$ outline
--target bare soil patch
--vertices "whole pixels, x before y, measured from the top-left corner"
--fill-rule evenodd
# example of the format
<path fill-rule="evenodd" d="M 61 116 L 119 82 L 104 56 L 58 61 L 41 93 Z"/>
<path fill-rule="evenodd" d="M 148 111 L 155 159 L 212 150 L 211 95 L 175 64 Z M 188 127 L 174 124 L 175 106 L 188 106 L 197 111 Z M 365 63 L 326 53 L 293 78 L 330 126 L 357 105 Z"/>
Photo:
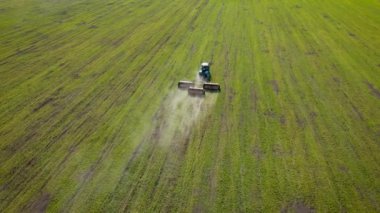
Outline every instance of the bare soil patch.
<path fill-rule="evenodd" d="M 204 212 L 204 210 L 201 204 L 199 203 L 200 204 L 196 204 L 193 208 L 192 212 L 195 213 L 200 213 Z"/>
<path fill-rule="evenodd" d="M 377 97 L 379 100 L 380 98 L 380 91 L 372 84 L 368 82 L 366 82 L 366 83 L 368 87 L 371 91 L 373 95 Z"/>
<path fill-rule="evenodd" d="M 34 213 L 46 212 L 47 208 L 52 197 L 49 193 L 45 193 L 44 191 L 39 197 L 24 208 L 25 211 L 26 209 L 26 212 L 36 212 Z"/>
<path fill-rule="evenodd" d="M 31 111 L 35 112 L 39 111 L 42 108 L 49 104 L 53 104 L 53 103 L 56 99 L 56 98 L 60 93 L 62 91 L 62 87 L 59 87 L 52 95 L 41 102 Z"/>
<path fill-rule="evenodd" d="M 348 166 L 342 165 L 339 166 L 339 171 L 346 174 L 350 171 L 349 170 L 347 167 Z"/>
<path fill-rule="evenodd" d="M 275 80 L 270 81 L 271 84 L 274 92 L 275 92 L 277 96 L 279 92 L 279 87 L 277 81 Z"/>
<path fill-rule="evenodd" d="M 309 206 L 302 202 L 297 201 L 297 202 L 290 203 L 290 204 L 285 207 L 281 210 L 281 213 L 293 212 L 298 213 L 312 213 L 316 212 L 313 208 Z"/>
<path fill-rule="evenodd" d="M 39 103 L 37 107 L 33 109 L 33 112 L 36 112 L 45 106 L 50 103 L 54 100 L 54 99 L 50 97 L 48 98 L 43 101 L 44 102 Z"/>
<path fill-rule="evenodd" d="M 317 51 L 313 50 L 310 50 L 304 53 L 309 56 L 313 56 L 318 55 Z"/>
<path fill-rule="evenodd" d="M 258 96 L 255 90 L 256 89 L 251 89 L 251 98 L 253 102 L 253 110 L 256 111 L 257 109 L 258 100 Z"/>
<path fill-rule="evenodd" d="M 266 117 L 275 118 L 276 117 L 276 113 L 272 110 L 274 109 L 269 108 L 271 109 L 266 110 L 264 113 L 264 114 Z"/>
<path fill-rule="evenodd" d="M 314 111 L 313 111 L 309 113 L 310 118 L 314 121 L 318 116 L 318 113 Z"/>
<path fill-rule="evenodd" d="M 303 128 L 305 128 L 306 124 L 306 120 L 302 117 L 300 116 L 302 115 L 296 114 L 296 120 L 298 127 Z"/>
<path fill-rule="evenodd" d="M 255 145 L 252 149 L 252 153 L 256 159 L 260 161 L 261 160 L 263 159 L 264 154 L 262 150 L 259 146 Z"/>
<path fill-rule="evenodd" d="M 332 78 L 335 83 L 339 86 L 341 83 L 341 79 L 337 77 L 334 77 Z"/>
<path fill-rule="evenodd" d="M 351 37 L 355 38 L 356 36 L 354 33 L 350 32 L 347 34 Z"/>

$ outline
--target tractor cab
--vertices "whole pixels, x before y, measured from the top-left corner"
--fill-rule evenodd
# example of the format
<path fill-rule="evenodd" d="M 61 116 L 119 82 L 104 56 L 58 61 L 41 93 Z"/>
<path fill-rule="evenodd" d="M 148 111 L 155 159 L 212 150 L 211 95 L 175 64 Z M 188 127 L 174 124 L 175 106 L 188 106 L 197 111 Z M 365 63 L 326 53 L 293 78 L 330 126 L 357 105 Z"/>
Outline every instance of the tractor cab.
<path fill-rule="evenodd" d="M 210 65 L 209 63 L 205 62 L 203 63 L 202 63 L 200 68 L 199 75 L 205 79 L 206 81 L 210 81 L 211 80 Z"/>

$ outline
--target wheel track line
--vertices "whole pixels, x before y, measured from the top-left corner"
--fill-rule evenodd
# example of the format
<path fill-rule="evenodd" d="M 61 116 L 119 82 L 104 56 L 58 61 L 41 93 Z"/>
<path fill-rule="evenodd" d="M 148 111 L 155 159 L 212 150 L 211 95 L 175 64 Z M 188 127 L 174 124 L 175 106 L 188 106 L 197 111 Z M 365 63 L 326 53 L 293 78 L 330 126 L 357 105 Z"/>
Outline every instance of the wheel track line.
<path fill-rule="evenodd" d="M 128 34 L 126 35 L 129 37 L 135 34 L 136 33 L 136 29 L 135 31 L 132 31 Z M 144 26 L 142 25 L 137 25 L 137 28 L 141 27 L 140 28 Z M 66 36 L 66 34 L 62 35 L 62 38 L 65 38 Z M 104 53 L 106 52 L 103 52 L 99 54 L 103 55 L 106 54 Z M 55 43 L 55 40 L 54 40 L 52 41 L 51 42 L 51 43 Z M 58 40 L 62 40 L 64 39 L 60 39 Z M 122 10 L 121 8 L 120 10 Z M 135 29 L 134 27 L 133 29 Z M 72 41 L 71 39 L 70 41 Z M 44 44 L 43 46 L 45 46 Z"/>
<path fill-rule="evenodd" d="M 17 197 L 24 191 L 31 187 L 26 187 L 25 188 L 24 183 L 29 183 L 41 175 L 41 171 L 43 171 L 49 163 L 50 162 L 47 162 L 37 168 L 30 168 L 28 164 L 29 161 L 30 163 L 30 159 L 26 161 L 26 162 L 22 168 L 20 168 L 18 173 L 13 175 L 13 178 L 8 178 L 9 182 L 2 185 L 10 185 L 15 181 L 16 181 L 20 180 L 14 177 L 24 177 L 24 181 L 23 179 L 21 183 L 16 183 L 17 187 L 13 189 L 14 194 L 13 192 L 12 194 L 8 193 L 7 192 L 7 196 L 6 200 L 10 200 L 10 202 Z M 58 164 L 59 166 L 54 170 L 58 173 L 63 165 L 65 164 L 68 159 L 73 153 L 74 152 L 68 152 L 64 157 L 62 161 Z M 49 180 L 56 175 L 53 170 L 46 180 L 42 185 L 40 192 L 44 188 Z M 78 146 L 89 134 L 85 134 L 77 143 L 70 147 L 74 148 Z M 24 172 L 29 169 L 33 169 L 34 172 L 30 175 Z M 6 209 L 10 203 L 5 203 L 8 205 L 2 206 Z M 36 154 L 32 159 L 39 159 Z M 81 124 L 83 124 L 87 121 L 85 121 Z"/>
<path fill-rule="evenodd" d="M 140 162 L 136 174 L 138 174 L 138 180 L 142 180 L 140 179 L 148 172 L 144 169 L 150 165 L 148 164 L 152 161 L 153 155 L 153 154 L 156 150 L 157 145 L 160 141 L 161 136 L 160 132 L 161 132 L 162 125 L 165 125 L 165 123 L 158 123 L 160 124 L 155 124 L 155 128 L 152 134 L 147 135 L 145 139 L 137 146 L 140 150 L 144 144 L 148 144 L 151 141 L 153 141 L 152 146 L 148 146 L 148 151 L 143 154 L 144 156 L 146 155 L 147 160 L 143 161 Z M 134 197 L 137 192 L 139 184 L 139 181 L 137 184 L 133 184 L 132 188 L 129 192 L 127 197 L 123 203 L 123 208 L 122 206 L 123 211 L 127 211 L 129 208 L 129 202 L 134 199 Z M 123 172 L 123 174 L 119 180 L 119 182 L 117 186 L 121 185 L 130 167 L 134 162 L 133 162 L 137 156 L 131 156 L 135 158 L 132 159 L 132 158 L 128 161 L 127 166 Z M 163 119 L 164 113 L 163 115 L 164 111 L 158 111 L 156 115 L 153 117 L 158 117 L 157 121 L 158 120 L 165 120 Z M 140 152 L 138 149 L 135 149 L 136 153 L 136 155 Z M 169 99 L 169 95 L 168 94 L 165 99 Z M 157 139 L 155 138 L 158 137 Z"/>
<path fill-rule="evenodd" d="M 348 142 L 350 147 L 351 147 L 350 149 L 355 155 L 358 159 L 363 160 L 362 158 L 357 151 L 351 142 Z M 312 125 L 314 126 L 313 129 L 317 128 L 317 125 L 315 121 L 313 120 L 311 120 Z M 302 34 L 304 38 L 304 40 L 311 40 L 305 35 L 307 34 L 303 33 Z M 372 159 L 376 159 L 375 158 L 373 154 L 374 153 L 370 151 L 369 153 L 371 153 Z M 317 42 L 314 37 L 312 44 L 317 43 Z M 311 63 L 315 64 L 315 62 L 314 60 L 309 63 Z M 333 41 L 338 44 L 338 43 L 340 44 L 341 43 L 337 42 Z M 332 170 L 330 172 L 334 171 L 330 168 L 328 169 Z M 334 22 L 332 25 L 336 26 L 335 25 Z M 315 100 L 317 98 L 313 96 Z M 328 123 L 328 121 L 325 121 L 325 123 Z M 319 138 L 317 141 L 321 141 Z M 312 47 L 312 49 L 316 49 L 314 48 Z M 316 132 L 315 134 L 317 134 Z"/>
<path fill-rule="evenodd" d="M 142 142 L 139 143 L 133 152 L 130 158 L 127 163 L 125 168 L 123 171 L 118 183 L 117 183 L 115 188 L 117 188 L 122 185 L 123 180 L 124 180 L 126 175 L 128 172 L 128 171 L 136 159 L 142 151 L 143 147 L 143 145 L 147 144 L 151 139 L 143 139 Z M 150 153 L 148 158 L 151 158 L 152 154 L 154 151 L 157 144 L 157 142 L 155 142 L 151 148 L 149 152 Z M 133 187 L 132 192 L 128 193 L 132 195 L 128 197 L 133 197 L 134 195 L 138 184 L 137 184 Z M 113 200 L 114 196 L 113 194 L 106 200 L 111 200 L 110 202 Z M 156 133 L 153 133 L 154 134 L 151 136 L 149 137 L 153 138 Z M 128 209 L 127 203 L 126 205 L 124 208 L 124 209 Z M 140 177 L 141 178 L 144 174 L 143 172 Z M 147 162 L 146 165 L 145 164 L 144 169 L 148 164 Z M 158 131 L 156 128 L 155 132 Z M 165 40 L 168 41 L 168 39 Z"/>
<path fill-rule="evenodd" d="M 154 57 L 161 49 L 163 45 L 167 43 L 167 41 L 171 38 L 171 34 L 170 36 L 166 37 L 166 39 L 164 35 L 163 41 L 159 41 L 155 46 L 156 47 L 153 53 L 155 53 L 151 55 L 151 56 L 143 65 L 139 70 L 144 70 L 152 61 Z M 128 88 L 134 85 L 130 85 L 139 81 L 135 80 L 136 79 L 135 77 L 133 83 L 129 84 L 128 87 Z M 133 91 L 130 97 L 132 97 L 136 90 L 133 90 Z M 133 154 L 135 154 L 138 152 L 133 152 L 132 156 L 133 158 Z M 98 164 L 102 161 L 97 160 Z M 75 196 L 77 196 L 77 192 L 79 192 L 78 190 L 75 194 Z M 78 189 L 79 191 L 79 188 L 83 188 L 82 187 L 81 185 Z M 138 148 L 140 145 L 139 143 Z M 136 149 L 135 151 L 137 151 Z"/>
<path fill-rule="evenodd" d="M 200 16 L 196 15 L 196 17 L 191 20 L 191 24 L 192 23 L 194 22 L 198 19 L 196 18 Z M 208 1 L 209 0 L 205 1 L 204 6 L 207 5 Z M 167 158 L 169 153 L 167 151 L 165 158 Z M 197 14 L 200 14 L 202 11 L 198 10 Z M 164 169 L 163 168 L 165 165 L 166 164 L 162 164 L 162 168 L 160 169 Z M 155 194 L 154 192 L 151 197 L 154 197 L 154 193 Z M 202 7 L 202 10 L 205 8 L 206 7 Z M 128 209 L 129 208 L 125 208 L 124 210 Z M 153 188 L 156 189 L 156 187 Z"/>
<path fill-rule="evenodd" d="M 96 8 L 105 8 L 102 10 L 96 10 L 97 14 L 101 13 L 102 14 L 106 14 L 98 18 L 95 17 L 90 23 L 99 20 L 103 20 L 105 16 L 106 17 L 113 17 L 108 15 L 110 15 L 110 14 L 114 15 L 120 13 L 124 11 L 124 7 L 118 7 L 117 10 L 110 10 L 106 7 L 100 7 L 102 6 Z M 47 23 L 41 26 L 35 28 L 29 29 L 25 29 L 31 32 L 40 31 L 44 31 L 50 29 L 58 24 L 54 20 L 53 22 Z M 61 34 L 57 39 L 53 40 L 49 40 L 46 42 L 50 42 L 53 44 L 57 41 L 61 41 L 66 39 L 63 39 L 67 37 L 66 33 L 67 34 L 71 34 L 72 33 L 70 32 L 74 30 L 71 30 Z M 12 32 L 8 34 L 13 37 L 15 36 L 13 30 Z M 47 46 L 47 44 L 43 44 L 40 46 Z M 9 56 L 4 58 L 4 60 L 9 58 L 10 56 Z M 105 3 L 99 3 L 99 5 L 103 5 Z M 137 2 L 142 4 L 142 1 Z M 69 10 L 70 6 L 66 9 Z M 76 5 L 75 5 L 71 7 L 76 7 Z M 139 7 L 137 4 L 135 7 Z M 26 33 L 21 31 L 20 33 Z M 69 41 L 72 38 L 68 38 Z M 39 41 L 33 41 L 36 42 L 41 42 Z M 11 56 L 15 56 L 15 55 L 16 54 L 12 55 Z M 134 19 L 130 21 L 134 21 Z"/>
<path fill-rule="evenodd" d="M 163 42 L 158 42 L 158 49 L 157 47 L 154 53 L 149 59 L 142 67 L 140 70 L 144 69 L 149 63 L 150 65 L 150 63 L 158 51 L 160 51 L 161 47 L 172 37 L 170 36 L 168 36 L 165 40 L 165 37 Z M 74 111 L 79 111 L 75 108 L 81 106 L 83 105 L 80 101 L 76 106 L 74 106 L 68 114 L 72 114 Z M 94 94 L 92 92 L 88 92 L 89 96 Z M 81 100 L 86 100 L 89 98 L 84 98 Z M 132 85 L 128 85 L 128 89 L 130 86 L 134 86 Z M 180 23 L 179 21 L 177 25 L 181 24 Z M 132 94 L 133 96 L 133 94 L 135 90 L 134 90 Z M 85 67 L 87 65 L 86 63 Z M 136 81 L 137 80 L 133 81 L 136 82 Z M 155 46 L 157 46 L 156 44 Z M 92 100 L 91 98 L 90 100 Z"/>
<path fill-rule="evenodd" d="M 125 175 L 125 174 L 129 168 L 129 167 L 135 159 L 144 142 L 144 140 L 139 144 L 133 153 L 131 158 L 130 159 L 127 164 L 127 166 L 123 173 L 123 174 L 120 179 L 119 184 L 116 185 L 120 185 L 122 180 L 124 179 Z M 157 51 L 161 49 L 162 46 L 170 40 L 174 33 L 172 33 L 160 44 L 159 45 L 159 49 L 158 47 Z M 182 22 L 184 20 L 181 20 L 175 25 L 179 26 Z M 149 63 L 150 62 L 143 64 L 143 67 L 146 67 Z M 176 27 L 173 29 L 175 29 L 174 32 L 178 30 L 180 28 Z M 153 56 L 151 56 L 150 61 L 155 57 Z M 153 149 L 152 149 L 151 153 L 155 150 Z M 200 1 L 201 0 L 197 1 L 200 2 Z"/>
<path fill-rule="evenodd" d="M 67 210 L 69 213 L 76 199 L 83 190 L 84 186 L 88 183 L 96 172 L 97 170 L 97 165 L 98 167 L 105 158 L 110 154 L 115 145 L 114 139 L 119 135 L 117 134 L 112 136 L 111 137 L 113 138 L 109 140 L 109 141 L 105 148 L 102 149 L 100 156 L 96 162 L 91 165 L 88 171 L 83 179 L 79 185 L 74 193 L 68 201 L 66 202 L 65 207 L 67 207 L 65 211 Z M 120 133 L 120 128 L 119 131 Z"/>

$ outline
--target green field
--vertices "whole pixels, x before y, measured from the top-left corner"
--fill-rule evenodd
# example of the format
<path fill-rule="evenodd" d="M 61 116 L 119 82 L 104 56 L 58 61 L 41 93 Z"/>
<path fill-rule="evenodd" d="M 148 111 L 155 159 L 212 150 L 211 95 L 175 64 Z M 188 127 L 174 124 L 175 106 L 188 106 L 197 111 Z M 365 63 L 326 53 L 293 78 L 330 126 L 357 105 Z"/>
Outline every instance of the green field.
<path fill-rule="evenodd" d="M 115 0 L 111 1 L 93 0 L 0 0 L 0 212 L 101 212 L 342 212 L 380 212 L 380 2 L 376 0 L 285 0 Z M 211 70 L 214 82 L 221 83 L 221 93 L 207 93 L 204 98 L 193 98 L 176 88 L 178 80 L 194 80 L 201 61 L 212 61 Z"/>

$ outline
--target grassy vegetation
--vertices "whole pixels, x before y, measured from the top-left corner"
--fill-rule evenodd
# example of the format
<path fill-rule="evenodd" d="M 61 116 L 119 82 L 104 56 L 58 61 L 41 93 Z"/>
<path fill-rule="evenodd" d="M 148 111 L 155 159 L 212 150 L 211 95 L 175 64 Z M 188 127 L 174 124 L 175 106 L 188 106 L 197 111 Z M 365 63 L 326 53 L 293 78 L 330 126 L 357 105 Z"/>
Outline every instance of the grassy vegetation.
<path fill-rule="evenodd" d="M 50 1 L 36 0 L 1 0 L 0 5 L 0 208 L 2 212 L 34 210 L 87 212 L 102 211 L 126 211 L 155 212 L 159 211 L 196 212 L 280 211 L 313 210 L 324 212 L 380 212 L 380 207 L 380 34 L 380 2 L 375 0 L 304 1 L 300 0 L 277 1 L 265 0 L 160 0 L 121 1 L 81 0 Z M 199 64 L 204 60 L 212 60 L 213 81 L 221 83 L 223 92 L 206 96 L 204 103 L 182 95 L 178 98 L 176 83 L 180 80 L 193 79 Z M 193 116 L 195 107 L 201 110 L 200 116 Z"/>

